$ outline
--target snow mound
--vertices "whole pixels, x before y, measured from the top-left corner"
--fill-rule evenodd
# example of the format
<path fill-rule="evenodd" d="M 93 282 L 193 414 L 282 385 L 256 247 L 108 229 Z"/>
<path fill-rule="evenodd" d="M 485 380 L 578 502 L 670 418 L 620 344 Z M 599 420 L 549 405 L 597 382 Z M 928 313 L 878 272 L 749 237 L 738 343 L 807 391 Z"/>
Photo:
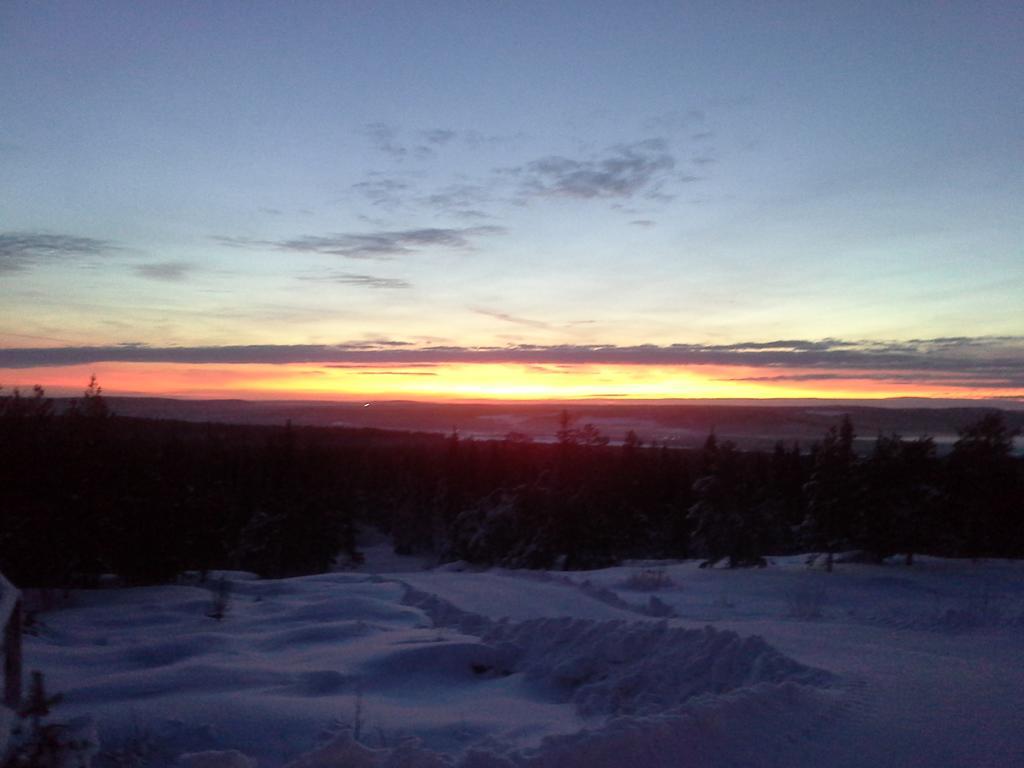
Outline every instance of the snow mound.
<path fill-rule="evenodd" d="M 405 594 L 402 601 L 405 605 L 413 607 L 423 612 L 428 616 L 435 626 L 453 628 L 463 634 L 472 635 L 480 635 L 495 624 L 494 621 L 480 614 L 458 608 L 452 603 L 434 594 L 406 586 Z"/>
<path fill-rule="evenodd" d="M 26 668 L 45 670 L 47 689 L 65 695 L 55 714 L 62 721 L 92 713 L 100 742 L 95 768 L 136 765 L 158 768 L 280 768 L 290 761 L 301 768 L 398 768 L 573 768 L 703 766 L 1023 765 L 1019 712 L 1024 711 L 1024 670 L 1020 663 L 1024 621 L 1024 564 L 922 560 L 912 569 L 849 564 L 826 576 L 794 560 L 756 571 L 701 571 L 694 562 L 664 565 L 672 584 L 655 595 L 677 617 L 659 621 L 636 605 L 653 594 L 626 588 L 640 564 L 580 574 L 404 572 L 400 580 L 343 573 L 266 582 L 231 574 L 230 605 L 221 621 L 209 616 L 211 588 L 187 585 L 82 591 L 38 618 L 34 633 L 25 637 Z M 786 599 L 806 593 L 798 612 L 816 618 L 814 626 L 792 620 Z M 729 623 L 703 629 L 709 614 Z M 0 725 L 13 714 L 0 708 Z"/>
<path fill-rule="evenodd" d="M 650 595 L 646 602 L 632 603 L 623 598 L 612 589 L 605 585 L 595 583 L 588 578 L 578 581 L 566 574 L 555 574 L 545 571 L 540 572 L 496 569 L 495 572 L 509 578 L 515 578 L 554 584 L 578 591 L 587 597 L 605 605 L 642 616 L 661 618 L 669 618 L 675 616 L 674 610 L 666 603 L 654 595 Z M 633 584 L 620 585 L 625 589 L 635 591 L 649 591 L 655 589 L 667 588 L 672 582 L 664 571 L 657 571 L 659 577 L 652 579 L 641 579 L 639 585 Z"/>
<path fill-rule="evenodd" d="M 532 620 L 515 624 L 500 623 L 484 634 L 481 640 L 502 649 L 517 649 L 519 658 L 510 664 L 529 681 L 561 700 L 572 701 L 581 715 L 646 715 L 664 712 L 702 694 L 719 694 L 763 683 L 795 683 L 823 687 L 835 681 L 830 673 L 803 665 L 783 655 L 758 636 L 742 637 L 733 632 L 706 627 L 700 631 L 670 626 L 665 622 L 599 622 L 568 618 Z"/>
<path fill-rule="evenodd" d="M 428 768 L 526 768 L 530 766 L 626 764 L 639 743 L 675 750 L 673 760 L 642 765 L 677 764 L 686 744 L 714 742 L 716 723 L 729 716 L 760 740 L 783 738 L 819 717 L 844 692 L 833 675 L 798 663 L 759 638 L 711 628 L 693 629 L 621 609 L 610 590 L 553 577 L 543 580 L 485 577 L 442 574 L 443 586 L 460 596 L 477 594 L 465 610 L 436 593 L 377 578 L 332 577 L 231 583 L 229 609 L 221 621 L 208 616 L 209 589 L 178 586 L 82 594 L 80 604 L 47 617 L 52 629 L 29 640 L 34 662 L 46 667 L 70 714 L 93 711 L 103 719 L 101 766 L 112 765 L 124 755 L 143 755 L 150 768 L 240 768 L 246 761 L 261 768 L 337 766 Z M 474 612 L 500 594 L 522 608 L 546 594 L 555 601 L 539 616 L 499 620 Z M 575 606 L 584 614 L 571 617 L 549 612 Z M 317 731 L 331 740 L 313 750 Z M 617 761 L 595 762 L 601 754 L 616 755 Z M 144 725 L 132 729 L 137 712 Z M 117 620 L 135 618 L 135 627 Z"/>
<path fill-rule="evenodd" d="M 702 694 L 718 694 L 764 683 L 795 683 L 825 688 L 837 681 L 833 674 L 803 665 L 781 653 L 761 638 L 713 628 L 689 629 L 670 625 L 665 621 L 599 621 L 566 617 L 534 619 L 520 622 L 494 621 L 457 607 L 435 595 L 408 588 L 404 602 L 423 610 L 438 626 L 451 627 L 464 634 L 480 636 L 480 641 L 494 650 L 488 657 L 477 644 L 463 649 L 472 652 L 477 674 L 522 674 L 527 683 L 558 702 L 572 702 L 582 716 L 647 715 L 666 711 Z"/>

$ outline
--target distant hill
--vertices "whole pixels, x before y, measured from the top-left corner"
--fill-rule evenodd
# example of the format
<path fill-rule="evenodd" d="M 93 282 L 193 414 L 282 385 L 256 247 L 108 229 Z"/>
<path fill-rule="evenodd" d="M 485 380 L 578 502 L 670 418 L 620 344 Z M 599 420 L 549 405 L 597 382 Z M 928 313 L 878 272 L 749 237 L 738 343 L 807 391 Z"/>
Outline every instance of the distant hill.
<path fill-rule="evenodd" d="M 883 401 L 881 405 L 832 401 L 771 401 L 764 403 L 717 401 L 658 402 L 478 403 L 435 403 L 396 401 L 368 402 L 202 400 L 138 397 L 106 397 L 113 411 L 124 416 L 245 424 L 282 424 L 291 420 L 294 425 L 364 427 L 448 433 L 456 430 L 461 436 L 482 439 L 502 439 L 512 431 L 538 441 L 553 440 L 564 408 L 577 424 L 591 423 L 616 443 L 632 430 L 644 441 L 678 447 L 699 447 L 710 431 L 745 448 L 766 448 L 781 440 L 809 444 L 818 438 L 845 413 L 850 415 L 862 446 L 881 433 L 897 433 L 905 437 L 932 436 L 941 447 L 955 441 L 959 429 L 992 410 L 1002 410 L 1008 426 L 1024 430 L 1024 411 L 963 405 L 922 407 L 919 401 Z"/>

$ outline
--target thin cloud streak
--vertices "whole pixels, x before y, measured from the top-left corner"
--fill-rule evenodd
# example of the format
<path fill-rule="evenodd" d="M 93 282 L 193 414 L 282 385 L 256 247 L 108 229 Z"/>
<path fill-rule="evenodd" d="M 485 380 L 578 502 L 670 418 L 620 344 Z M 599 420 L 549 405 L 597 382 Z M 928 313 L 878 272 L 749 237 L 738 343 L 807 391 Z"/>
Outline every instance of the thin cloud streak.
<path fill-rule="evenodd" d="M 342 233 L 323 236 L 307 235 L 285 240 L 263 240 L 239 237 L 213 236 L 214 240 L 228 246 L 243 248 L 266 249 L 297 253 L 306 253 L 337 256 L 358 260 L 390 260 L 398 256 L 410 255 L 430 248 L 471 249 L 476 238 L 504 234 L 505 228 L 493 225 L 463 228 L 428 228 L 362 233 Z"/>
<path fill-rule="evenodd" d="M 106 255 L 118 249 L 112 242 L 88 237 L 60 234 L 9 231 L 0 233 L 0 273 L 20 272 L 42 263 L 64 261 Z"/>
<path fill-rule="evenodd" d="M 843 373 L 798 373 L 763 376 L 730 377 L 717 380 L 725 382 L 770 383 L 807 383 L 858 380 L 882 382 L 895 382 L 925 384 L 937 384 L 960 387 L 984 387 L 996 389 L 1024 389 L 1024 374 L 1019 375 L 1011 372 L 1000 378 L 988 378 L 986 373 L 944 372 L 916 371 L 911 372 L 891 371 L 878 372 L 870 371 L 848 371 Z"/>
<path fill-rule="evenodd" d="M 160 262 L 154 263 L 137 265 L 133 268 L 138 276 L 148 279 L 166 282 L 180 282 L 186 279 L 188 273 L 195 268 L 186 262 Z"/>
<path fill-rule="evenodd" d="M 296 279 L 313 282 L 322 282 L 355 286 L 376 289 L 406 289 L 411 288 L 411 283 L 403 279 L 397 278 L 388 278 L 371 275 L 342 272 L 329 272 L 321 275 L 302 276 Z"/>
<path fill-rule="evenodd" d="M 154 347 L 139 345 L 0 349 L 0 368 L 23 368 L 121 362 L 212 364 L 281 364 L 300 363 L 366 366 L 439 364 L 628 365 L 653 366 L 731 366 L 766 369 L 765 377 L 788 377 L 793 369 L 803 369 L 796 375 L 804 376 L 809 368 L 822 380 L 831 376 L 848 379 L 871 378 L 908 381 L 941 378 L 957 386 L 983 386 L 1011 389 L 1024 383 L 1024 336 L 920 339 L 905 341 L 785 340 L 717 345 L 688 344 L 620 346 L 614 345 L 515 345 L 500 347 L 416 346 L 387 341 L 325 345 L 271 345 L 183 347 Z"/>
<path fill-rule="evenodd" d="M 504 312 L 475 307 L 470 307 L 471 311 L 477 314 L 494 318 L 513 324 L 536 328 L 545 329 L 550 328 L 549 324 L 545 322 L 513 315 Z"/>

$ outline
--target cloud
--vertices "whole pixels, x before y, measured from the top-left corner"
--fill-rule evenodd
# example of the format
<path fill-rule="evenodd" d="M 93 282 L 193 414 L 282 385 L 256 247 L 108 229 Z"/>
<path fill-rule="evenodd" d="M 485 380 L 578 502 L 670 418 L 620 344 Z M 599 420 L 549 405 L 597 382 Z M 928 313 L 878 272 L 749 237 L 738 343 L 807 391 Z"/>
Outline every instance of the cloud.
<path fill-rule="evenodd" d="M 648 219 L 637 219 L 629 222 L 631 225 L 646 228 L 655 226 L 656 222 L 652 220 Z"/>
<path fill-rule="evenodd" d="M 628 198 L 641 194 L 657 194 L 677 162 L 663 139 L 653 138 L 628 144 L 618 144 L 608 149 L 603 155 L 580 159 L 554 155 L 539 159 L 505 171 L 519 178 L 521 194 L 525 197 L 619 198 Z"/>
<path fill-rule="evenodd" d="M 0 232 L 0 273 L 9 273 L 23 271 L 41 263 L 65 261 L 106 255 L 118 249 L 109 241 L 70 235 L 33 232 Z"/>
<path fill-rule="evenodd" d="M 755 374 L 748 378 L 804 376 L 901 381 L 942 381 L 954 386 L 974 386 L 1010 390 L 1024 388 L 1024 337 L 957 337 L 899 341 L 815 340 L 786 340 L 742 342 L 724 345 L 688 344 L 619 346 L 615 345 L 520 345 L 477 347 L 411 345 L 394 341 L 350 342 L 333 345 L 272 345 L 195 347 L 105 346 L 0 349 L 0 369 L 93 364 L 103 362 L 151 362 L 205 364 L 259 363 L 266 364 L 309 363 L 328 365 L 407 367 L 426 364 L 463 363 L 506 363 L 532 365 L 617 364 L 672 366 L 740 366 L 764 370 L 764 375 Z M 492 314 L 513 322 L 524 319 Z"/>
<path fill-rule="evenodd" d="M 341 272 L 329 272 L 321 275 L 300 277 L 301 280 L 318 281 L 380 289 L 406 289 L 411 287 L 410 283 L 404 279 L 379 277 L 370 275 Z"/>
<path fill-rule="evenodd" d="M 469 307 L 474 313 L 490 317 L 514 324 L 519 325 L 537 328 L 550 328 L 549 324 L 545 322 L 521 317 L 498 311 L 474 307 Z"/>
<path fill-rule="evenodd" d="M 943 385 L 953 387 L 982 387 L 994 389 L 1020 390 L 1024 395 L 1024 371 L 1019 372 L 1005 371 L 1000 375 L 991 375 L 987 372 L 934 372 L 917 370 L 908 372 L 890 371 L 853 371 L 842 373 L 818 372 L 723 378 L 718 381 L 768 383 L 800 383 L 856 380 Z"/>
<path fill-rule="evenodd" d="M 504 233 L 504 228 L 496 226 L 477 226 L 462 228 L 429 228 L 361 233 L 344 233 L 321 236 L 308 235 L 284 240 L 259 240 L 247 238 L 214 236 L 215 241 L 234 247 L 260 248 L 299 253 L 310 253 L 365 260 L 386 260 L 432 248 L 463 249 L 471 248 L 475 239 Z"/>
<path fill-rule="evenodd" d="M 188 274 L 194 267 L 186 262 L 158 262 L 154 263 L 137 265 L 133 268 L 138 276 L 148 279 L 170 282 L 178 282 L 184 280 Z"/>
<path fill-rule="evenodd" d="M 434 130 L 422 131 L 419 133 L 429 144 L 442 145 L 447 144 L 454 140 L 459 135 L 456 131 L 449 129 L 432 129 Z"/>
<path fill-rule="evenodd" d="M 350 188 L 374 206 L 392 209 L 416 207 L 464 219 L 493 218 L 494 206 L 520 205 L 536 197 L 558 197 L 625 200 L 635 198 L 658 201 L 672 200 L 669 187 L 701 178 L 682 173 L 668 141 L 662 138 L 648 138 L 643 140 L 614 144 L 598 152 L 580 156 L 549 155 L 510 167 L 497 167 L 481 175 L 453 175 L 454 183 L 430 185 L 425 176 L 395 169 L 369 172 L 364 179 Z M 376 149 L 395 158 L 428 157 L 445 148 L 457 145 L 469 149 L 491 149 L 520 139 L 522 135 L 498 136 L 441 128 L 415 133 L 425 144 L 402 142 L 398 129 L 383 123 L 373 123 L 364 129 Z"/>

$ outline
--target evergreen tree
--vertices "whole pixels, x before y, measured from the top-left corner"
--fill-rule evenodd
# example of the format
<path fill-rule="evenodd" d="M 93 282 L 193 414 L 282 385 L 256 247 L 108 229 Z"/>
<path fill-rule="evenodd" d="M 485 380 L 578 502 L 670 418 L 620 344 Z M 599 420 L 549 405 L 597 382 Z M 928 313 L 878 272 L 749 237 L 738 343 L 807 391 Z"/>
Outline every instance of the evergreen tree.
<path fill-rule="evenodd" d="M 855 435 L 852 423 L 848 415 L 844 415 L 840 425 L 831 427 L 814 452 L 814 466 L 811 479 L 804 488 L 807 499 L 807 515 L 802 526 L 802 537 L 805 545 L 826 551 L 826 570 L 832 572 L 834 553 L 848 536 L 857 504 L 856 459 L 853 449 Z"/>
<path fill-rule="evenodd" d="M 938 493 L 935 483 L 935 446 L 930 437 L 907 442 L 897 435 L 887 436 L 879 435 L 872 452 L 863 465 L 863 495 L 857 518 L 856 539 L 860 547 L 878 562 L 896 552 L 904 552 L 908 564 L 912 564 L 914 552 L 928 545 L 930 533 L 934 527 L 934 514 Z"/>
<path fill-rule="evenodd" d="M 804 495 L 804 487 L 806 483 L 803 458 L 798 443 L 794 442 L 790 450 L 786 449 L 785 445 L 780 441 L 775 444 L 771 460 L 768 495 L 775 508 L 776 523 L 779 528 L 780 543 L 788 543 L 792 530 L 797 528 L 804 519 L 806 513 Z"/>
<path fill-rule="evenodd" d="M 735 445 L 728 440 L 720 444 L 712 432 L 705 443 L 702 455 L 702 474 L 694 484 L 693 488 L 696 500 L 689 510 L 689 517 L 693 525 L 693 537 L 707 557 L 700 567 L 710 567 L 727 557 L 729 567 L 763 565 L 764 526 L 760 515 L 764 512 L 744 491 L 742 474 Z"/>
<path fill-rule="evenodd" d="M 1024 535 L 1021 530 L 1024 513 L 1024 491 L 1017 462 L 1012 457 L 1013 441 L 1018 432 L 1008 428 L 1000 412 L 991 412 L 962 429 L 949 458 L 949 471 L 947 475 L 948 521 L 959 533 L 962 551 L 971 555 L 1020 555 L 1024 550 Z"/>

